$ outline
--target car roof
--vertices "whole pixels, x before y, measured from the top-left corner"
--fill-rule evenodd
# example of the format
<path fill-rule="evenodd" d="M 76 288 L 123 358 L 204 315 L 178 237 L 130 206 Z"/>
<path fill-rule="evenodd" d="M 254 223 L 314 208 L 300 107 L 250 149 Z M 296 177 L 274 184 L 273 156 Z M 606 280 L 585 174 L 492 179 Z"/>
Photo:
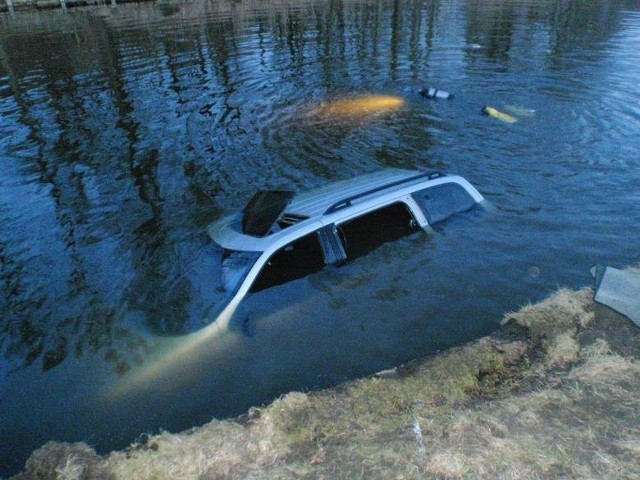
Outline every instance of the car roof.
<path fill-rule="evenodd" d="M 421 183 L 430 178 L 436 178 L 444 175 L 438 172 L 423 172 L 399 169 L 385 169 L 344 180 L 334 182 L 324 186 L 296 195 L 285 209 L 285 213 L 308 217 L 317 217 L 349 206 L 349 200 L 356 198 L 361 199 L 367 196 L 379 195 L 384 191 L 400 185 L 406 186 L 412 183 Z"/>
<path fill-rule="evenodd" d="M 481 195 L 467 182 L 461 177 L 450 175 L 435 171 L 420 171 L 389 168 L 335 182 L 295 195 L 286 206 L 278 218 L 288 225 L 263 237 L 249 235 L 242 230 L 242 213 L 226 217 L 210 225 L 208 229 L 209 235 L 222 247 L 235 250 L 264 251 L 275 243 L 282 244 L 283 236 L 288 243 L 328 223 L 337 222 L 351 215 L 360 205 L 379 202 L 380 206 L 388 205 L 401 196 L 416 190 L 440 183 L 454 182 L 461 184 L 474 196 L 476 201 L 482 200 Z"/>

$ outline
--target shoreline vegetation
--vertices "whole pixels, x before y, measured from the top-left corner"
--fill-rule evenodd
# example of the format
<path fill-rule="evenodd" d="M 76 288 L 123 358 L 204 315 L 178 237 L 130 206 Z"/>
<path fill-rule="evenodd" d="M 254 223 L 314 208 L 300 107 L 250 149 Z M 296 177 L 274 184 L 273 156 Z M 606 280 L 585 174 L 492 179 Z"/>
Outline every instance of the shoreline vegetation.
<path fill-rule="evenodd" d="M 65 480 L 88 479 L 325 479 L 345 478 L 391 479 L 572 478 L 627 479 L 640 478 L 640 331 L 628 319 L 593 301 L 593 289 L 561 289 L 540 303 L 506 314 L 498 331 L 475 342 L 362 379 L 348 382 L 331 389 L 306 393 L 289 393 L 267 406 L 252 409 L 238 419 L 217 420 L 182 433 L 151 435 L 125 449 L 100 457 L 88 444 L 50 442 L 31 454 L 23 471 L 12 480 L 53 479 Z"/>
<path fill-rule="evenodd" d="M 79 7 L 98 6 L 115 6 L 126 3 L 142 2 L 146 0 L 0 0 L 0 13 L 4 13 L 8 12 L 12 14 L 16 12 L 26 12 L 42 10 L 63 9 Z"/>
<path fill-rule="evenodd" d="M 135 3 L 149 3 L 151 0 L 0 0 L 0 13 L 8 13 L 12 15 L 16 13 L 27 13 L 48 10 L 60 10 L 75 9 L 81 7 L 115 7 L 121 5 Z M 212 2 L 207 0 L 202 4 L 210 4 L 214 8 L 218 8 L 223 12 L 227 13 L 237 10 L 257 8 L 264 8 L 267 4 L 269 9 L 274 10 L 285 8 L 291 4 L 289 0 L 284 0 L 277 3 L 269 2 L 268 3 L 252 0 L 248 2 L 243 2 L 223 0 L 224 1 Z M 153 2 L 167 13 L 175 13 L 181 4 L 190 2 L 193 0 L 157 0 Z"/>
<path fill-rule="evenodd" d="M 237 20 L 241 20 L 246 12 L 256 10 L 264 10 L 272 14 L 285 11 L 292 6 L 300 6 L 296 0 L 280 0 L 276 2 L 257 0 L 227 0 L 213 1 L 207 0 L 201 1 L 193 0 L 59 0 L 0 0 L 0 14 L 7 13 L 12 16 L 22 13 L 27 14 L 42 11 L 49 11 L 56 10 L 61 11 L 81 9 L 81 7 L 97 8 L 106 7 L 115 7 L 128 4 L 141 3 L 152 3 L 158 8 L 162 15 L 171 15 L 179 11 L 183 4 L 199 4 L 208 11 L 213 10 L 224 16 L 233 17 Z"/>
<path fill-rule="evenodd" d="M 92 6 L 102 6 L 107 5 L 116 6 L 117 4 L 128 3 L 142 0 L 114 0 L 0 0 L 0 13 L 7 12 L 11 13 L 18 12 L 40 10 L 75 7 Z"/>

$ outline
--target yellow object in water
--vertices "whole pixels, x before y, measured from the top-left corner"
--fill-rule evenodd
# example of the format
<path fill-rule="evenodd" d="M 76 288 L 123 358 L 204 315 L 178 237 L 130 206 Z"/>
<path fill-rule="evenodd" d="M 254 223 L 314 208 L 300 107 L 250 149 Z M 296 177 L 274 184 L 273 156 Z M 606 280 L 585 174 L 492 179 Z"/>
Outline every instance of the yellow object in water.
<path fill-rule="evenodd" d="M 362 96 L 348 99 L 332 101 L 321 107 L 320 112 L 322 115 L 335 116 L 360 116 L 392 111 L 396 110 L 404 106 L 405 100 L 401 97 L 381 95 L 371 95 L 369 96 Z"/>
<path fill-rule="evenodd" d="M 498 110 L 492 107 L 486 106 L 482 111 L 483 114 L 496 118 L 500 120 L 511 124 L 517 122 L 517 118 L 505 113 Z"/>

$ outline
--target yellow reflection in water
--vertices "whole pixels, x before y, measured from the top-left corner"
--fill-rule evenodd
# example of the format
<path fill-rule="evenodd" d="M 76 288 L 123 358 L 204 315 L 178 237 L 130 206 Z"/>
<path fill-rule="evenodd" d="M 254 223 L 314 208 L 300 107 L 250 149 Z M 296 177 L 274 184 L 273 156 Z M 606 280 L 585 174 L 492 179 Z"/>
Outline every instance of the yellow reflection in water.
<path fill-rule="evenodd" d="M 153 388 L 154 384 L 163 384 L 165 389 L 171 390 L 176 389 L 193 375 L 199 375 L 203 373 L 194 371 L 194 367 L 202 363 L 204 358 L 213 357 L 228 348 L 237 341 L 236 335 L 229 331 L 229 321 L 231 313 L 228 309 L 214 322 L 198 332 L 179 337 L 158 338 L 152 355 L 145 363 L 138 368 L 128 373 L 115 384 L 109 388 L 105 395 L 112 400 L 124 397 L 139 389 Z"/>
<path fill-rule="evenodd" d="M 323 116 L 345 117 L 346 116 L 363 116 L 394 111 L 401 108 L 405 105 L 405 101 L 402 97 L 382 95 L 367 95 L 352 98 L 336 100 L 327 103 L 320 107 L 318 113 Z"/>

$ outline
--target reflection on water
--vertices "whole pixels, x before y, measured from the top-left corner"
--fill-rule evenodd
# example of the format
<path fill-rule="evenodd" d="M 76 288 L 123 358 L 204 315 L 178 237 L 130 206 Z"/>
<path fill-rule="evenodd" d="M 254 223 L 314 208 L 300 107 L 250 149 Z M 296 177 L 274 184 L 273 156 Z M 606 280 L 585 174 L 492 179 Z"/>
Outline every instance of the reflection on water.
<path fill-rule="evenodd" d="M 403 98 L 395 96 L 375 95 L 368 95 L 345 99 L 332 101 L 322 105 L 315 114 L 330 121 L 334 120 L 341 117 L 364 117 L 382 114 L 394 111 L 404 106 L 406 101 Z"/>
<path fill-rule="evenodd" d="M 362 2 L 328 0 L 271 5 L 255 1 L 159 5 L 148 4 L 79 10 L 66 14 L 34 13 L 0 17 L 0 404 L 0 464 L 14 472 L 31 449 L 50 439 L 87 441 L 102 451 L 127 444 L 144 431 L 185 428 L 211 418 L 237 414 L 286 391 L 330 385 L 351 376 L 369 373 L 489 332 L 504 311 L 543 297 L 558 285 L 586 285 L 589 265 L 602 262 L 619 266 L 637 262 L 640 228 L 637 190 L 640 110 L 639 78 L 640 16 L 636 2 L 375 0 Z M 253 295 L 242 304 L 236 320 L 246 323 L 250 337 L 236 323 L 223 332 L 211 323 L 211 246 L 204 230 L 211 221 L 241 208 L 257 189 L 282 188 L 299 191 L 385 166 L 441 169 L 465 175 L 493 203 L 495 212 L 479 210 L 377 251 L 351 264 Z M 496 122 L 479 114 L 485 104 L 517 116 L 516 124 Z M 456 95 L 452 101 L 430 101 L 416 94 L 423 87 L 441 88 Z M 369 115 L 368 95 L 386 95 L 374 115 Z M 344 108 L 363 115 L 338 115 Z"/>

